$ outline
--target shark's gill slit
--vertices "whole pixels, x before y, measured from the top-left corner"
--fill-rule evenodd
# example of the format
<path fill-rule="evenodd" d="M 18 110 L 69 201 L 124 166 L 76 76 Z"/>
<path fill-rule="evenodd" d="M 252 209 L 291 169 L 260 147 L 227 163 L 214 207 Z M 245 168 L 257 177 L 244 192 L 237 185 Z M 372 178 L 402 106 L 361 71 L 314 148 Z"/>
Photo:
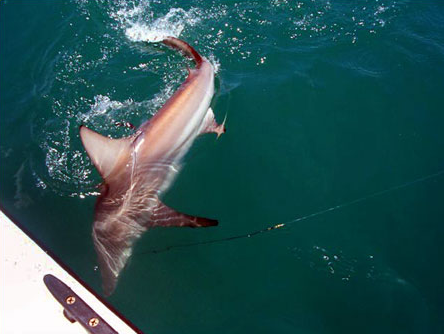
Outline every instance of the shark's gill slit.
<path fill-rule="evenodd" d="M 316 212 L 281 223 L 268 226 L 268 227 L 256 230 L 246 233 L 216 239 L 212 239 L 196 242 L 172 245 L 162 248 L 149 251 L 141 252 L 133 255 L 135 256 L 162 253 L 173 249 L 218 243 L 223 242 L 246 238 L 251 238 L 251 237 L 285 227 L 288 229 L 292 227 L 297 223 L 303 221 L 334 211 L 345 208 L 388 193 L 415 185 L 416 184 L 440 177 L 440 176 L 444 175 L 444 169 L 437 172 L 423 176 L 419 178 L 394 186 L 385 189 L 371 194 L 324 209 Z"/>

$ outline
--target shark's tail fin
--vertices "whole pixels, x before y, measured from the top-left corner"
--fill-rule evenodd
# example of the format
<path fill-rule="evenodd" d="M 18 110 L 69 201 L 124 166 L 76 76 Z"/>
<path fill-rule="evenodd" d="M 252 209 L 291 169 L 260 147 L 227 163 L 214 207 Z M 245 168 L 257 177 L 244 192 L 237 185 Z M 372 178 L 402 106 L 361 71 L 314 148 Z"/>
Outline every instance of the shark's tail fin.
<path fill-rule="evenodd" d="M 191 46 L 187 43 L 186 42 L 174 37 L 166 37 L 163 41 L 164 44 L 171 47 L 179 50 L 194 61 L 195 62 L 197 67 L 201 65 L 204 60 L 200 54 Z"/>

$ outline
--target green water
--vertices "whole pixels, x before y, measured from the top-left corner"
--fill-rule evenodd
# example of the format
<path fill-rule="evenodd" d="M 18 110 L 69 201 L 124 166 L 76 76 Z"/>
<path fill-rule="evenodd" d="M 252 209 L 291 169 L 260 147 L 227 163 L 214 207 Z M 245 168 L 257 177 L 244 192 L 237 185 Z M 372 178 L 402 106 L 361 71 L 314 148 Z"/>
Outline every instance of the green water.
<path fill-rule="evenodd" d="M 139 41 L 157 32 L 173 34 L 187 40 L 218 67 L 216 92 L 213 108 L 219 121 L 227 114 L 227 132 L 218 141 L 213 134 L 199 137 L 185 160 L 185 167 L 163 200 L 170 206 L 185 213 L 219 218 L 219 227 L 204 229 L 152 229 L 141 238 L 109 302 L 145 333 L 444 333 L 444 175 L 438 173 L 444 169 L 444 1 L 215 1 L 139 2 L 33 1 L 3 0 L 0 4 L 0 200 L 2 207 L 101 295 L 101 283 L 91 236 L 96 187 L 100 180 L 81 146 L 77 128 L 83 124 L 110 136 L 126 136 L 131 130 L 114 126 L 115 121 L 127 121 L 137 125 L 150 118 L 185 78 L 188 61 L 169 49 Z M 166 247 L 245 234 L 314 214 L 283 228 L 247 238 L 153 252 Z"/>

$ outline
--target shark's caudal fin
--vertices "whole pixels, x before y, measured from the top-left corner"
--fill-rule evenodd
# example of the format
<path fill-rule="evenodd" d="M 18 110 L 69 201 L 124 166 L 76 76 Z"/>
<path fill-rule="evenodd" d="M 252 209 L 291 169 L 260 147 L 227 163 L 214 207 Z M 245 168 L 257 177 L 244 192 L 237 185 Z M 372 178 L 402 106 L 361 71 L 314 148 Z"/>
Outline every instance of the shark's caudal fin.
<path fill-rule="evenodd" d="M 129 137 L 117 139 L 112 139 L 102 135 L 82 125 L 80 128 L 80 136 L 84 147 L 95 166 L 104 179 L 109 176 L 113 169 L 121 162 L 129 157 L 131 153 L 131 145 L 134 137 Z"/>
<path fill-rule="evenodd" d="M 173 37 L 166 37 L 163 41 L 164 44 L 173 48 L 177 49 L 181 51 L 187 56 L 192 59 L 193 59 L 196 64 L 197 67 L 201 66 L 200 65 L 204 60 L 200 54 L 191 46 L 187 43 L 177 38 Z"/>

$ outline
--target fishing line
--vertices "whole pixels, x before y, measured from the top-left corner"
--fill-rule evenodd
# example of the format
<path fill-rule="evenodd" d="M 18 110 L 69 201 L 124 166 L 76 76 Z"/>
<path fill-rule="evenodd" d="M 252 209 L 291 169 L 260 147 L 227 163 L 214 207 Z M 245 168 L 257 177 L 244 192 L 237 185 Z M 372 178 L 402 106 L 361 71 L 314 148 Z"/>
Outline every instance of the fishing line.
<path fill-rule="evenodd" d="M 249 238 L 268 232 L 285 227 L 285 228 L 289 229 L 297 223 L 303 221 L 334 211 L 345 208 L 388 193 L 415 185 L 416 184 L 444 175 L 444 169 L 435 173 L 424 176 L 405 183 L 388 188 L 341 204 L 324 209 L 320 211 L 285 222 L 269 226 L 265 228 L 257 230 L 247 233 L 220 238 L 207 240 L 198 242 L 186 243 L 168 246 L 164 248 L 138 253 L 137 255 L 147 254 L 151 253 L 155 254 L 165 252 L 177 248 L 182 248 L 201 245 L 211 244 L 245 238 Z"/>

